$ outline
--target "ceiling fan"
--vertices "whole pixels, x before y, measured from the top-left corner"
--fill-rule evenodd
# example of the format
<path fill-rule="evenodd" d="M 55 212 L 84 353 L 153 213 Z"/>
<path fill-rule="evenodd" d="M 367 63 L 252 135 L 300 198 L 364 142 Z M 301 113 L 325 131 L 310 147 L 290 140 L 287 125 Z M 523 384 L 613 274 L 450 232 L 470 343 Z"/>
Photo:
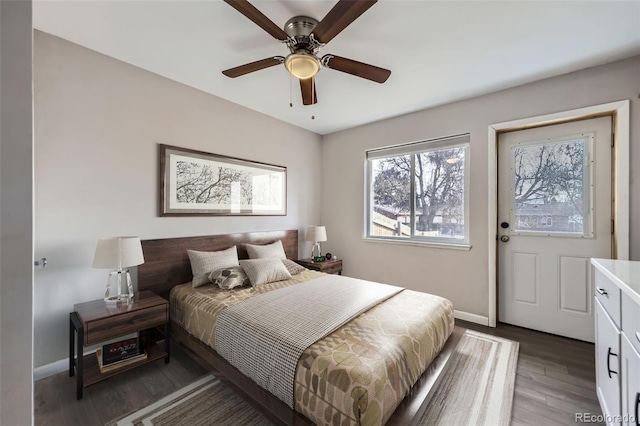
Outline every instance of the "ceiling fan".
<path fill-rule="evenodd" d="M 378 0 L 340 0 L 321 21 L 305 16 L 296 16 L 286 22 L 284 30 L 280 28 L 246 0 L 223 0 L 279 41 L 287 45 L 291 53 L 287 56 L 274 56 L 222 71 L 224 75 L 233 78 L 284 63 L 288 71 L 300 81 L 303 105 L 317 104 L 314 75 L 323 67 L 340 71 L 383 84 L 391 74 L 389 70 L 327 53 L 319 59 L 318 51 L 374 4 Z"/>

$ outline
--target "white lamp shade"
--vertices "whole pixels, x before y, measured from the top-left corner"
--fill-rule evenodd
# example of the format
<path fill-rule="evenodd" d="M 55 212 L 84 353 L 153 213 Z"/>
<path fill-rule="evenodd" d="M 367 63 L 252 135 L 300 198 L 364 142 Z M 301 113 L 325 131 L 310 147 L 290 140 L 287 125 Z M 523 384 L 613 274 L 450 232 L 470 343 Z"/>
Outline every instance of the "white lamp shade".
<path fill-rule="evenodd" d="M 122 268 L 139 265 L 144 263 L 144 258 L 140 238 L 138 237 L 115 237 L 117 238 L 99 239 L 96 248 L 93 264 L 93 268 Z"/>
<path fill-rule="evenodd" d="M 322 242 L 327 241 L 327 235 L 325 226 L 309 226 L 307 230 L 306 239 L 308 241 L 318 242 Z"/>

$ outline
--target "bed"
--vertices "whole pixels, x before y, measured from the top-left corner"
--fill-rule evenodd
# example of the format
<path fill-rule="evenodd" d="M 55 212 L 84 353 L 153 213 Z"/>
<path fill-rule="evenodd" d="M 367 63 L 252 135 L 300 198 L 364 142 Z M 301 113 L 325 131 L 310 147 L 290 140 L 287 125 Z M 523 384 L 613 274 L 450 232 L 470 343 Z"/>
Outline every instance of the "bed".
<path fill-rule="evenodd" d="M 214 327 L 219 315 L 235 308 L 242 301 L 249 301 L 274 294 L 275 290 L 300 292 L 303 286 L 338 285 L 359 285 L 356 280 L 345 278 L 346 282 L 332 282 L 341 278 L 306 270 L 286 280 L 261 286 L 222 290 L 212 285 L 193 288 L 190 284 L 192 276 L 187 250 L 218 251 L 236 245 L 239 259 L 249 258 L 243 244 L 265 244 L 280 240 L 288 259 L 296 259 L 298 254 L 298 231 L 292 230 L 142 241 L 146 262 L 138 268 L 138 288 L 152 290 L 171 302 L 171 337 L 198 362 L 210 370 L 274 422 L 282 424 L 395 424 L 409 424 L 422 414 L 436 385 L 446 370 L 448 360 L 464 330 L 453 327 L 452 309 L 442 298 L 406 290 L 386 296 L 387 300 L 360 314 L 304 350 L 291 374 L 295 379 L 292 402 L 286 403 L 257 384 L 224 358 L 215 350 Z M 418 345 L 401 332 L 425 321 L 430 321 L 419 338 L 434 341 Z M 402 311 L 415 313 L 414 319 L 409 314 L 405 324 L 397 319 Z M 376 333 L 386 334 L 385 344 L 376 344 Z M 438 313 L 431 319 L 421 313 L 430 310 Z M 415 356 L 400 356 L 397 352 L 420 353 Z"/>

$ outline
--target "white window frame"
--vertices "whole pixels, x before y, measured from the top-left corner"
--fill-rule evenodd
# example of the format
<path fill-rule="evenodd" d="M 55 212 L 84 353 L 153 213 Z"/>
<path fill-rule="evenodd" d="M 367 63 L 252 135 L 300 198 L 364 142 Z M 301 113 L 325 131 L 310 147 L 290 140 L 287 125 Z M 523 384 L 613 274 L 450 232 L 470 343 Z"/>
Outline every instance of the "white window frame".
<path fill-rule="evenodd" d="M 470 134 L 463 134 L 443 138 L 433 139 L 369 150 L 365 151 L 365 166 L 366 170 L 365 187 L 366 200 L 365 207 L 364 240 L 370 242 L 378 242 L 409 245 L 415 245 L 462 250 L 467 250 L 471 249 L 470 240 L 469 204 L 470 184 Z M 454 238 L 423 236 L 415 235 L 415 159 L 414 154 L 426 152 L 458 148 L 464 148 L 464 239 Z M 403 155 L 411 155 L 411 174 L 410 189 L 411 193 L 410 208 L 411 221 L 410 223 L 411 233 L 410 237 L 371 235 L 373 200 L 373 173 L 372 160 L 394 157 Z"/>

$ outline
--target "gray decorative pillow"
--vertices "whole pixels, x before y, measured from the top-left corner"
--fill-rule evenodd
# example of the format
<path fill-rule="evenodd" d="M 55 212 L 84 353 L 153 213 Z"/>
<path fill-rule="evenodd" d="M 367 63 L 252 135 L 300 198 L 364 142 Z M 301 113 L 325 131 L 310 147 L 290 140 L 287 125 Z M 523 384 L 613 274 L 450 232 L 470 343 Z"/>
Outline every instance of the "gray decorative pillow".
<path fill-rule="evenodd" d="M 194 288 L 209 283 L 209 274 L 213 271 L 220 269 L 239 265 L 238 261 L 237 248 L 234 246 L 228 249 L 214 252 L 208 252 L 188 250 L 188 255 L 190 260 L 193 277 L 192 285 Z"/>
<path fill-rule="evenodd" d="M 213 271 L 209 276 L 209 280 L 214 284 L 218 285 L 222 289 L 229 289 L 246 285 L 250 285 L 250 280 L 240 266 L 234 266 L 232 267 L 224 268 Z"/>
<path fill-rule="evenodd" d="M 285 267 L 291 275 L 295 275 L 304 271 L 308 269 L 300 265 L 292 260 L 288 259 L 281 259 L 281 260 Z"/>
<path fill-rule="evenodd" d="M 285 259 L 287 258 L 281 240 L 279 240 L 273 243 L 265 245 L 259 245 L 245 244 L 250 260 L 251 259 L 274 258 Z"/>
<path fill-rule="evenodd" d="M 287 270 L 281 260 L 277 258 L 266 258 L 262 259 L 258 259 L 240 260 L 240 265 L 250 280 L 252 286 L 257 286 L 277 281 L 285 280 L 291 278 L 291 274 Z"/>

